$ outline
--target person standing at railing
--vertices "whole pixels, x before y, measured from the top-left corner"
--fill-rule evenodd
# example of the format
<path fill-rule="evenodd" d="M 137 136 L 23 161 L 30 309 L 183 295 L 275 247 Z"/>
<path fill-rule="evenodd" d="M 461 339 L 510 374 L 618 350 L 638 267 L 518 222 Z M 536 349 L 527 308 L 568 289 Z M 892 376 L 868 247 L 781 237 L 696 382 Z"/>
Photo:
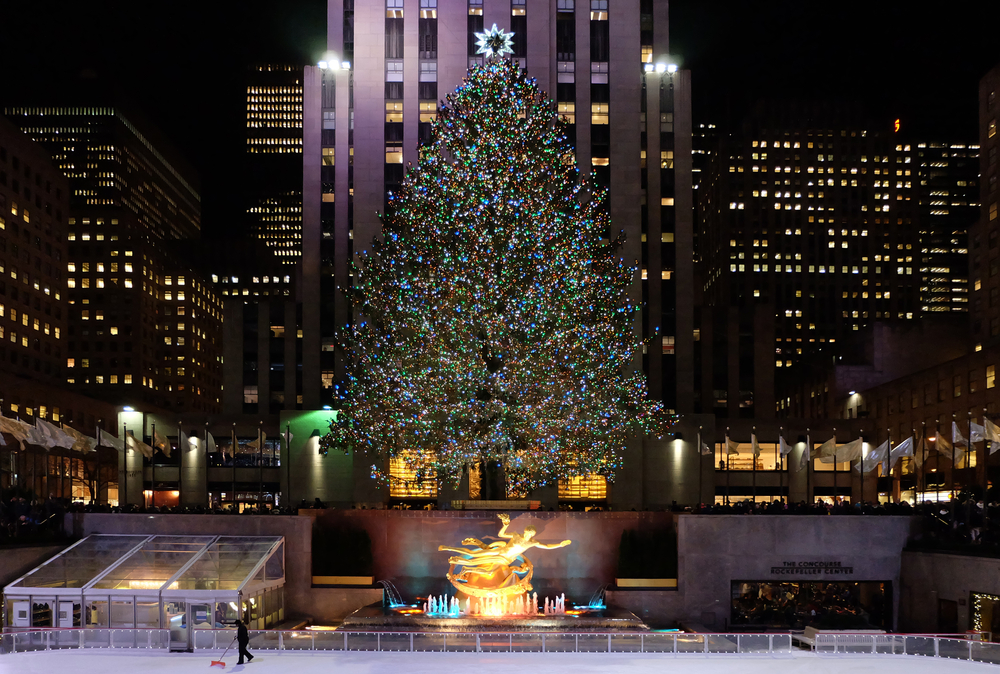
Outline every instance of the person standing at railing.
<path fill-rule="evenodd" d="M 241 665 L 244 664 L 244 657 L 246 657 L 248 663 L 255 657 L 248 652 L 247 647 L 249 640 L 248 629 L 241 619 L 236 621 L 237 629 L 237 639 L 239 650 L 239 659 L 237 664 Z"/>

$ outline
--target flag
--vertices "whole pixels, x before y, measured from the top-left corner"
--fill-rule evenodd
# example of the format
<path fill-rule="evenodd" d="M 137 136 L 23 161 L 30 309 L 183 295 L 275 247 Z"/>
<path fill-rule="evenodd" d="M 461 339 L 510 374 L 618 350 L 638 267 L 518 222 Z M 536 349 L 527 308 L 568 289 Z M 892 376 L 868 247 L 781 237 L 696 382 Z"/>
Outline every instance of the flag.
<path fill-rule="evenodd" d="M 153 432 L 153 447 L 161 450 L 164 455 L 168 458 L 170 458 L 172 448 L 169 440 L 164 436 L 157 432 L 154 427 Z"/>
<path fill-rule="evenodd" d="M 217 450 L 216 443 L 214 438 L 211 433 L 206 430 L 206 449 L 208 454 L 215 453 Z"/>
<path fill-rule="evenodd" d="M 952 459 L 953 463 L 961 460 L 965 454 L 965 450 L 959 446 L 953 446 L 952 443 L 938 432 L 935 433 L 935 447 L 937 451 Z"/>
<path fill-rule="evenodd" d="M 26 443 L 46 448 L 50 448 L 54 446 L 53 439 L 49 437 L 41 427 L 37 426 L 33 426 L 24 422 L 18 422 L 22 423 L 26 431 Z"/>
<path fill-rule="evenodd" d="M 98 444 L 111 447 L 119 451 L 125 451 L 125 443 L 123 440 L 111 435 L 102 429 L 98 429 Z"/>
<path fill-rule="evenodd" d="M 916 467 L 920 469 L 925 459 L 926 449 L 926 438 L 921 434 L 913 454 Z"/>
<path fill-rule="evenodd" d="M 751 442 L 752 452 L 755 457 L 759 457 L 761 452 L 755 433 L 751 434 Z"/>
<path fill-rule="evenodd" d="M 97 444 L 97 439 L 88 436 L 64 424 L 62 424 L 62 430 L 74 439 L 74 443 L 70 449 L 77 451 L 84 452 L 92 452 Z"/>
<path fill-rule="evenodd" d="M 983 426 L 970 421 L 970 442 L 983 442 L 986 438 L 986 430 Z"/>
<path fill-rule="evenodd" d="M 875 449 L 871 451 L 856 464 L 855 469 L 866 473 L 874 470 L 876 466 L 886 461 L 889 453 L 889 441 L 888 439 Z"/>
<path fill-rule="evenodd" d="M 964 446 L 968 447 L 968 442 L 964 437 L 958 427 L 957 423 L 954 420 L 952 423 L 952 443 L 955 447 Z"/>
<path fill-rule="evenodd" d="M 727 448 L 727 455 L 739 454 L 738 447 L 738 443 L 732 440 L 726 435 L 725 440 Z"/>
<path fill-rule="evenodd" d="M 235 430 L 235 427 L 231 433 L 231 437 L 230 452 L 234 458 L 236 453 L 239 449 L 239 445 Z"/>
<path fill-rule="evenodd" d="M 782 457 L 787 456 L 792 450 L 792 446 L 788 445 L 784 439 L 780 434 L 779 437 L 779 452 Z"/>
<path fill-rule="evenodd" d="M 15 440 L 19 442 L 23 446 L 24 442 L 28 440 L 28 425 L 18 420 L 4 417 L 0 414 L 0 432 L 7 433 L 13 436 Z"/>
<path fill-rule="evenodd" d="M 130 430 L 126 436 L 126 442 L 128 447 L 141 453 L 146 458 L 151 459 L 154 453 L 154 449 L 142 441 L 135 438 L 132 432 Z"/>
<path fill-rule="evenodd" d="M 712 455 L 713 451 L 711 447 L 706 443 L 704 441 L 700 441 L 700 451 L 701 455 Z"/>
<path fill-rule="evenodd" d="M 811 459 L 811 440 L 807 435 L 807 441 L 801 456 L 799 465 L 797 469 L 797 472 L 808 466 Z"/>
<path fill-rule="evenodd" d="M 259 451 L 263 447 L 266 442 L 266 433 L 261 432 L 259 437 L 248 443 L 247 442 L 247 446 Z"/>
<path fill-rule="evenodd" d="M 990 420 L 984 417 L 984 424 L 983 422 L 985 439 L 989 442 L 990 448 L 990 455 L 1000 449 L 1000 428 Z"/>
<path fill-rule="evenodd" d="M 832 451 L 820 456 L 819 460 L 825 463 L 847 463 L 861 458 L 861 448 L 862 442 L 860 437 L 836 448 Z M 832 439 L 825 441 L 820 449 L 821 450 L 834 441 Z"/>
<path fill-rule="evenodd" d="M 60 428 L 40 418 L 36 418 L 36 428 L 46 439 L 46 446 L 51 447 L 60 447 L 71 450 L 76 442 L 74 438 Z"/>
<path fill-rule="evenodd" d="M 182 451 L 186 450 L 191 451 L 199 449 L 199 441 L 197 437 L 190 437 L 182 431 L 179 431 L 179 437 L 178 448 Z"/>
<path fill-rule="evenodd" d="M 835 437 L 831 437 L 828 441 L 824 442 L 816 451 L 816 457 L 821 459 L 824 463 L 830 463 L 831 461 L 823 461 L 823 459 L 834 456 L 836 452 L 836 441 Z"/>
<path fill-rule="evenodd" d="M 913 437 L 911 436 L 900 443 L 890 451 L 890 462 L 889 471 L 893 470 L 896 464 L 901 457 L 913 456 Z"/>
<path fill-rule="evenodd" d="M 2 431 L 0 431 L 0 446 L 6 446 L 6 441 L 3 435 Z"/>

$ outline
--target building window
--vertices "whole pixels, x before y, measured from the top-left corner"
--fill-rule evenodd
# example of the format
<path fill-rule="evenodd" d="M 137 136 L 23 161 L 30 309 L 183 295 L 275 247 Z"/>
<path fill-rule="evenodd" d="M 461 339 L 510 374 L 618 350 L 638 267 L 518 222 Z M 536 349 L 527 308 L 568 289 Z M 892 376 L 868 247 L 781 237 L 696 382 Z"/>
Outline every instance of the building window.
<path fill-rule="evenodd" d="M 391 498 L 436 498 L 438 489 L 436 476 L 433 471 L 433 462 L 435 458 L 433 454 L 427 455 L 421 462 L 414 451 L 402 451 L 399 456 L 390 459 L 390 478 L 389 482 Z"/>
<path fill-rule="evenodd" d="M 335 148 L 331 147 L 323 147 L 322 150 L 322 166 L 335 166 Z"/>
<path fill-rule="evenodd" d="M 559 479 L 558 484 L 558 500 L 607 500 L 607 479 L 600 475 L 587 475 L 585 476 L 577 476 Z"/>
<path fill-rule="evenodd" d="M 990 389 L 995 387 L 995 365 L 989 365 L 986 369 L 986 388 Z"/>

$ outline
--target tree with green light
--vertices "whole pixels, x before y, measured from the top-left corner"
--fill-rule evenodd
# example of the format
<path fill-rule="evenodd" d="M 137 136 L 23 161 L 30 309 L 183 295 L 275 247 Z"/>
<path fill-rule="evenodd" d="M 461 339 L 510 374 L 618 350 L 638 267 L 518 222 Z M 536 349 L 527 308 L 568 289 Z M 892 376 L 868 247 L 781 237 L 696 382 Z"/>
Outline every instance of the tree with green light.
<path fill-rule="evenodd" d="M 347 330 L 348 379 L 337 420 L 322 441 L 325 448 L 353 448 L 372 457 L 375 477 L 385 480 L 389 458 L 402 459 L 419 477 L 458 481 L 473 465 L 500 465 L 508 495 L 520 495 L 564 477 L 597 474 L 613 478 L 628 439 L 665 428 L 660 405 L 648 398 L 644 375 L 636 369 L 635 307 L 626 298 L 637 268 L 619 258 L 620 240 L 609 240 L 610 222 L 603 207 L 606 193 L 578 171 L 563 121 L 554 114 L 553 105 L 511 59 L 495 58 L 472 70 L 438 115 L 432 140 L 420 150 L 418 168 L 410 170 L 382 216 L 383 232 L 354 270 L 353 300 L 358 321 Z"/>

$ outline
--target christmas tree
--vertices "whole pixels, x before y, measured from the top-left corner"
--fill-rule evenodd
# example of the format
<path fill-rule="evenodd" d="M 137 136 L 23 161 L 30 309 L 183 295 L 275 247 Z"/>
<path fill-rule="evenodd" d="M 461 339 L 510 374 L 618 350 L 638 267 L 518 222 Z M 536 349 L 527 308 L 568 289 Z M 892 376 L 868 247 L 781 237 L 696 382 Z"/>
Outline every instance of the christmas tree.
<path fill-rule="evenodd" d="M 374 475 L 385 480 L 389 458 L 401 459 L 419 478 L 457 479 L 471 467 L 493 462 L 501 465 L 508 494 L 521 494 L 567 476 L 598 474 L 613 478 L 628 437 L 664 429 L 659 405 L 648 398 L 643 374 L 635 370 L 635 311 L 626 296 L 637 268 L 618 256 L 621 241 L 610 239 L 604 191 L 577 170 L 564 124 L 534 83 L 509 59 L 495 58 L 473 69 L 439 113 L 431 142 L 420 148 L 419 167 L 410 170 L 382 216 L 383 233 L 355 270 L 354 302 L 358 319 L 344 341 L 351 357 L 340 414 L 322 441 L 325 447 L 362 450 L 375 460 Z"/>

